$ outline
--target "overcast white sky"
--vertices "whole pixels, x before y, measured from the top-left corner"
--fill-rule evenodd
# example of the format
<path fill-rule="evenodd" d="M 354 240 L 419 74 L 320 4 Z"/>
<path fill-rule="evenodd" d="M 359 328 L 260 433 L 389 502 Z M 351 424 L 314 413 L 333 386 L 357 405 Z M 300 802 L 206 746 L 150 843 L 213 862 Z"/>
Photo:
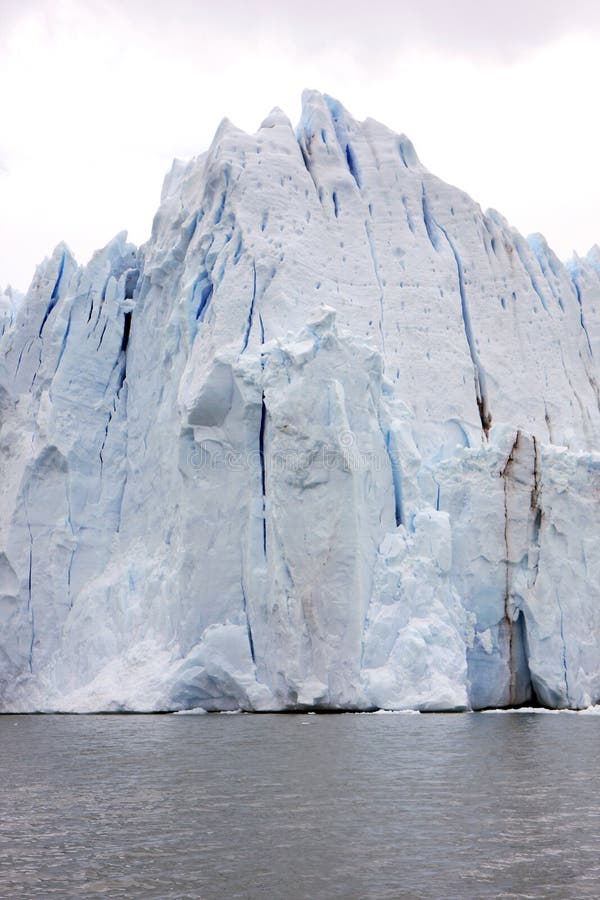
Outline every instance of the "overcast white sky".
<path fill-rule="evenodd" d="M 561 257 L 600 241 L 600 130 L 597 101 L 600 78 L 600 2 L 593 0 L 343 0 L 264 1 L 212 0 L 0 0 L 0 284 L 27 288 L 36 264 L 63 238 L 82 262 L 123 228 L 137 244 L 147 239 L 164 175 L 173 157 L 189 157 L 207 148 L 222 116 L 253 132 L 273 106 L 280 106 L 297 122 L 302 88 L 312 87 L 337 96 L 358 119 L 371 116 L 410 136 L 422 161 L 435 173 L 468 191 L 483 207 L 495 206 L 523 232 L 542 231 Z"/>

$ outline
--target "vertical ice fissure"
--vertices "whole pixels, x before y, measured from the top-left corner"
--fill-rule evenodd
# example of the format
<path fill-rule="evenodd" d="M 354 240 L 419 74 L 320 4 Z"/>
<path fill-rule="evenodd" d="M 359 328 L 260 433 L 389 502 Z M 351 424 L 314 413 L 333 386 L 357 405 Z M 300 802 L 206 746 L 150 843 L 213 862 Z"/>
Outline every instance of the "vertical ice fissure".
<path fill-rule="evenodd" d="M 266 527 L 266 477 L 265 454 L 265 439 L 267 412 L 266 408 L 264 390 L 261 399 L 261 413 L 259 433 L 259 456 L 261 472 L 262 510 L 263 534 L 263 549 L 265 560 L 267 552 Z"/>
<path fill-rule="evenodd" d="M 562 644 L 562 662 L 563 676 L 565 687 L 565 700 L 568 705 L 570 692 L 569 689 L 568 675 L 567 668 L 566 647 L 566 643 L 564 629 L 564 616 L 562 606 L 558 592 L 556 593 L 558 608 L 559 606 L 560 624 L 560 632 Z"/>
<path fill-rule="evenodd" d="M 246 592 L 244 587 L 243 578 L 241 582 L 242 600 L 244 616 L 245 616 L 247 633 L 250 652 L 253 664 L 256 665 L 255 651 L 252 631 L 248 609 Z"/>
<path fill-rule="evenodd" d="M 67 601 L 69 609 L 72 609 L 73 604 L 72 600 L 71 589 L 71 580 L 72 566 L 76 550 L 75 548 L 71 551 L 68 564 L 67 571 Z"/>
<path fill-rule="evenodd" d="M 466 293 L 462 264 L 455 246 L 444 227 L 440 225 L 437 221 L 433 220 L 444 236 L 453 255 L 456 266 L 463 324 L 466 339 L 474 371 L 476 399 L 483 432 L 487 439 L 492 421 L 492 416 L 488 402 L 485 372 L 476 347 L 476 341 L 474 337 Z"/>
<path fill-rule="evenodd" d="M 540 503 L 540 493 L 541 489 L 540 478 L 540 458 L 539 443 L 536 437 L 533 435 L 533 448 L 534 452 L 533 465 L 533 484 L 530 497 L 530 507 L 532 516 L 531 541 L 535 554 L 533 565 L 529 565 L 531 575 L 530 584 L 531 589 L 535 586 L 539 572 L 539 561 L 541 550 L 540 535 L 543 513 Z"/>
<path fill-rule="evenodd" d="M 421 200 L 423 219 L 428 238 L 433 249 L 437 252 L 439 252 L 439 246 L 437 238 L 435 234 L 434 225 L 443 230 L 438 224 L 432 216 L 429 209 L 425 187 L 422 182 Z"/>
<path fill-rule="evenodd" d="M 595 395 L 599 412 L 600 410 L 600 388 L 594 375 L 590 372 L 589 365 L 590 361 L 593 365 L 593 354 L 591 342 L 584 319 L 582 298 L 580 289 L 576 279 L 572 276 L 572 283 L 579 307 L 580 319 L 580 324 L 585 336 L 590 358 L 588 361 L 582 357 L 583 365 L 590 385 Z"/>
<path fill-rule="evenodd" d="M 310 145 L 305 148 L 298 138 L 298 145 L 304 166 L 311 179 L 314 186 L 317 197 L 322 206 L 322 192 L 319 188 L 316 178 L 312 170 L 310 158 Z"/>
<path fill-rule="evenodd" d="M 65 331 L 63 336 L 60 349 L 55 367 L 54 374 L 57 372 L 66 349 L 67 341 L 70 333 L 72 313 L 72 309 L 69 310 L 67 323 Z"/>
<path fill-rule="evenodd" d="M 32 579 L 33 557 L 33 538 L 29 515 L 26 507 L 26 521 L 29 537 L 28 581 L 28 588 L 27 611 L 30 620 L 31 630 L 31 634 L 29 648 L 28 664 L 29 672 L 33 673 L 33 651 L 35 635 L 35 620 L 32 599 Z"/>
<path fill-rule="evenodd" d="M 252 329 L 253 321 L 254 308 L 256 297 L 257 278 L 256 273 L 256 263 L 253 259 L 252 265 L 253 275 L 252 292 L 249 311 L 245 330 L 242 343 L 242 348 L 241 353 L 243 353 L 247 350 L 250 334 Z"/>
<path fill-rule="evenodd" d="M 372 230 L 369 222 L 366 219 L 364 224 L 367 237 L 372 264 L 379 294 L 379 329 L 382 348 L 384 370 L 385 368 L 385 343 L 384 326 L 383 322 L 384 318 L 384 289 L 379 269 L 379 265 L 375 248 Z"/>
<path fill-rule="evenodd" d="M 15 380 L 20 368 L 25 351 L 29 352 L 29 350 L 33 344 L 34 338 L 30 338 L 29 340 L 25 342 L 20 351 L 17 363 L 14 374 L 13 380 Z"/>
<path fill-rule="evenodd" d="M 510 554 L 509 513 L 508 503 L 509 499 L 509 480 L 522 432 L 518 430 L 508 458 L 500 474 L 503 480 L 504 512 L 505 574 L 504 611 L 503 621 L 507 630 L 508 642 L 509 688 L 509 705 L 514 705 L 515 701 L 516 675 L 515 667 L 513 621 L 510 605 L 511 588 L 510 565 L 511 567 Z"/>
<path fill-rule="evenodd" d="M 585 336 L 590 356 L 593 356 L 592 346 L 585 322 L 583 311 L 583 305 L 580 288 L 575 278 L 573 278 L 572 283 L 579 307 L 580 324 Z"/>
<path fill-rule="evenodd" d="M 561 364 L 567 382 L 578 404 L 581 416 L 582 426 L 583 433 L 589 446 L 591 445 L 587 418 L 585 405 L 583 403 L 579 394 L 576 390 L 568 370 L 565 362 L 563 349 L 561 341 L 559 339 L 558 344 L 560 352 Z"/>
<path fill-rule="evenodd" d="M 63 276 L 66 257 L 65 251 L 63 251 L 61 257 L 58 269 L 57 277 L 51 294 L 50 301 L 44 315 L 39 329 L 38 336 L 41 338 L 44 328 L 49 317 L 56 305 L 58 298 L 61 281 Z"/>
<path fill-rule="evenodd" d="M 404 524 L 404 519 L 402 497 L 401 469 L 399 464 L 398 455 L 392 435 L 389 429 L 385 431 L 384 439 L 386 451 L 390 464 L 393 490 L 394 494 L 394 504 L 395 520 L 396 528 Z"/>
<path fill-rule="evenodd" d="M 436 486 L 436 498 L 435 507 L 436 511 L 440 512 L 441 494 L 441 487 L 438 481 L 434 478 L 434 482 Z"/>

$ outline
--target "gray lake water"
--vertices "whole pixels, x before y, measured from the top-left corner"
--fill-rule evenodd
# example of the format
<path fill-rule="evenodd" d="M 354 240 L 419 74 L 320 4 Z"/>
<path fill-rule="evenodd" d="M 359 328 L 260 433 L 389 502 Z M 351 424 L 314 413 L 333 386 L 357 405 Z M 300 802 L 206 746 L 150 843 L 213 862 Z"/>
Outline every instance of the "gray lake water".
<path fill-rule="evenodd" d="M 53 897 L 200 898 L 359 898 L 600 897 L 600 717 L 567 715 L 462 715 L 360 715 L 60 716 L 0 717 L 0 894 L 1 898 Z"/>

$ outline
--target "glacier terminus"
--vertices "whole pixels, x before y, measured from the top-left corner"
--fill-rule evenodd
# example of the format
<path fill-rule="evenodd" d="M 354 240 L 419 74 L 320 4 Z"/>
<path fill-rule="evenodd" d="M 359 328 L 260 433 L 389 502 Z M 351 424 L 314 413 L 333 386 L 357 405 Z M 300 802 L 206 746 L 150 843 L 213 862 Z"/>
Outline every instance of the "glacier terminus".
<path fill-rule="evenodd" d="M 27 294 L 0 292 L 0 711 L 333 710 L 461 710 L 531 705 L 579 709 L 600 701 L 600 248 L 563 265 L 539 234 L 525 239 L 501 217 L 426 171 L 409 140 L 371 119 L 359 123 L 333 98 L 308 90 L 297 130 L 277 108 L 252 136 L 223 121 L 208 152 L 186 163 L 176 161 L 167 176 L 149 242 L 137 248 L 121 233 L 81 268 L 64 244 L 39 266 Z"/>

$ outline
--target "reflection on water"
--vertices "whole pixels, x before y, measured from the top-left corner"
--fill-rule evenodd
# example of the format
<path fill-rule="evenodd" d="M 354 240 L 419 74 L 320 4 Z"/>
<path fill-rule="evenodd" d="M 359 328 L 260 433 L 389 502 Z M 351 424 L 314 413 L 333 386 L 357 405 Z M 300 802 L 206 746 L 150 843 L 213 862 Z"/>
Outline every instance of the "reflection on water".
<path fill-rule="evenodd" d="M 357 898 L 600 897 L 600 776 L 598 766 L 600 717 L 466 714 L 460 715 L 280 715 L 0 717 L 0 897 L 253 898 Z"/>

